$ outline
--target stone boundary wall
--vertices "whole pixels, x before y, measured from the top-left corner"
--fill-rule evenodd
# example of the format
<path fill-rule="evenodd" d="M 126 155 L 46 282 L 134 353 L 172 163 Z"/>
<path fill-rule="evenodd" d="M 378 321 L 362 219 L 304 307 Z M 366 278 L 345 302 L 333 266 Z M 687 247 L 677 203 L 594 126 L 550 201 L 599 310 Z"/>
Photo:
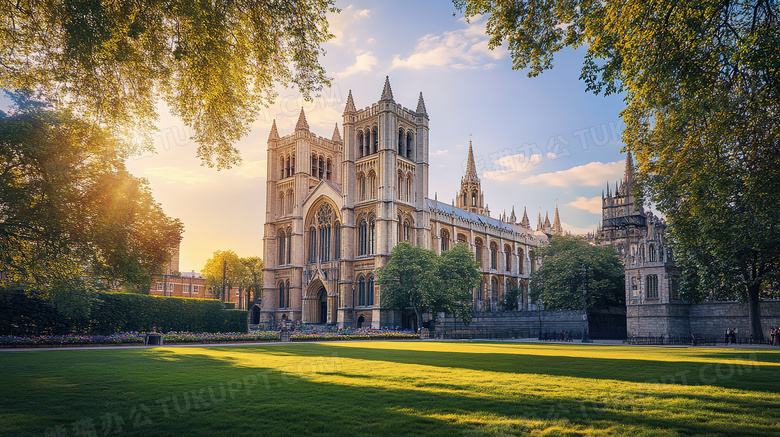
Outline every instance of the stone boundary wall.
<path fill-rule="evenodd" d="M 565 330 L 574 331 L 577 336 L 581 332 L 583 324 L 583 310 L 562 310 L 560 311 L 508 311 L 486 312 L 475 312 L 472 316 L 472 322 L 467 326 L 460 320 L 448 315 L 440 315 L 436 330 L 503 330 L 528 331 L 530 337 L 538 337 L 541 322 L 541 332 L 559 332 Z"/>
<path fill-rule="evenodd" d="M 722 338 L 727 328 L 736 328 L 738 337 L 749 337 L 748 305 L 737 302 L 709 302 L 699 304 L 660 304 L 628 305 L 627 310 L 627 320 L 628 336 L 644 336 L 689 337 L 692 333 L 707 338 Z M 780 301 L 766 301 L 761 303 L 761 320 L 765 338 L 769 338 L 770 327 L 780 326 Z"/>

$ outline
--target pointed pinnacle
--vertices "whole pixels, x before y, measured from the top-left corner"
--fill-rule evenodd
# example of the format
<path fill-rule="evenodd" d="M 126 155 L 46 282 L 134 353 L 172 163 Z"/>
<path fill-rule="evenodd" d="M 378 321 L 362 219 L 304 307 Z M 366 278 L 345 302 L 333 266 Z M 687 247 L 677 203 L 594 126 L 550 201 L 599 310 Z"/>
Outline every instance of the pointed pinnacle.
<path fill-rule="evenodd" d="M 428 115 L 426 109 L 424 101 L 422 92 L 420 92 L 420 93 L 417 105 L 416 112 L 419 114 L 427 116 Z"/>
<path fill-rule="evenodd" d="M 393 101 L 393 96 L 389 80 L 389 76 L 386 76 L 386 80 L 384 86 L 380 100 L 387 101 Z"/>
<path fill-rule="evenodd" d="M 301 110 L 298 121 L 297 122 L 295 130 L 297 131 L 300 130 L 304 130 L 308 131 L 309 130 L 309 126 L 307 122 L 303 108 L 301 108 Z"/>
<path fill-rule="evenodd" d="M 338 127 L 338 123 L 335 123 L 334 132 L 333 131 L 332 141 L 337 142 L 341 142 L 342 140 Z"/>
<path fill-rule="evenodd" d="M 348 95 L 348 97 L 346 105 L 344 110 L 344 114 L 347 114 L 356 112 L 356 108 L 354 102 L 351 90 L 350 88 Z"/>
<path fill-rule="evenodd" d="M 272 123 L 271 131 L 270 131 L 268 139 L 269 141 L 279 139 L 279 136 L 275 120 L 275 118 Z"/>
<path fill-rule="evenodd" d="M 473 152 L 472 143 L 470 139 L 469 145 L 469 149 L 467 161 L 467 167 L 466 172 L 464 177 L 464 181 L 471 182 L 479 182 L 479 178 L 477 174 Z"/>

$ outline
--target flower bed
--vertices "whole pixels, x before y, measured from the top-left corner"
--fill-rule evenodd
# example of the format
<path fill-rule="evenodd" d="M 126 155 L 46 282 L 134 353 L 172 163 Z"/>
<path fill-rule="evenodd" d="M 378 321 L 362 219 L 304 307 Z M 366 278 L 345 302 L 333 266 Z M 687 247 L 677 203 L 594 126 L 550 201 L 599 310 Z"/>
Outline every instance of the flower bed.
<path fill-rule="evenodd" d="M 420 339 L 419 334 L 415 334 L 410 331 L 405 331 L 367 330 L 343 330 L 337 333 L 319 333 L 315 332 L 301 333 L 295 333 L 290 336 L 290 341 L 333 341 L 356 340 L 407 339 Z"/>
<path fill-rule="evenodd" d="M 0 336 L 0 347 L 49 347 L 86 346 L 93 345 L 97 346 L 144 345 L 144 334 L 137 332 L 130 333 L 121 333 L 107 336 L 95 335 L 32 336 L 23 337 L 19 336 Z M 163 344 L 204 344 L 250 342 L 272 342 L 279 341 L 278 333 L 273 331 L 263 331 L 252 333 L 205 333 L 173 332 L 163 333 Z M 419 335 L 409 331 L 361 330 L 342 330 L 338 332 L 293 332 L 290 341 L 322 341 L 419 339 Z"/>

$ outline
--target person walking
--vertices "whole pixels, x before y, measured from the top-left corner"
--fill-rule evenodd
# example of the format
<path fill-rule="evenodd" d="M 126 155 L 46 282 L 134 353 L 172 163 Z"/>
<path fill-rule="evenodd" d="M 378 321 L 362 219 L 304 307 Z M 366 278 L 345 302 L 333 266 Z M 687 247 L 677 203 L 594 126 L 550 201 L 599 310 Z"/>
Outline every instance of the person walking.
<path fill-rule="evenodd" d="M 729 344 L 730 334 L 730 328 L 727 328 L 727 329 L 724 336 L 724 341 L 725 345 L 727 345 Z"/>

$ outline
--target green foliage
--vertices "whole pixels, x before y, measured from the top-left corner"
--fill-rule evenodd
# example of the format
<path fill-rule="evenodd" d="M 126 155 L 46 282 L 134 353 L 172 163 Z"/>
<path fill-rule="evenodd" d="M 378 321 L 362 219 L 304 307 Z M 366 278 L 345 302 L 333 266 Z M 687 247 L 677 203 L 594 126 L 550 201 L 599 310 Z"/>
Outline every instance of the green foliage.
<path fill-rule="evenodd" d="M 15 95 L 17 107 L 9 114 L 0 112 L 0 236 L 0 271 L 5 272 L 2 282 L 45 285 L 48 294 L 63 289 L 74 291 L 86 289 L 95 284 L 99 287 L 118 281 L 129 286 L 148 287 L 152 277 L 170 257 L 169 248 L 178 245 L 183 228 L 181 221 L 167 217 L 153 198 L 145 181 L 134 177 L 127 172 L 124 162 L 127 156 L 121 152 L 114 137 L 101 129 L 79 120 L 67 111 L 53 111 L 21 95 Z"/>
<path fill-rule="evenodd" d="M 505 294 L 504 309 L 509 311 L 518 310 L 518 301 L 522 296 L 520 289 L 517 287 L 510 287 Z"/>
<path fill-rule="evenodd" d="M 443 252 L 440 258 L 435 252 L 406 242 L 401 242 L 393 248 L 390 260 L 386 266 L 377 270 L 378 284 L 382 285 L 382 306 L 401 309 L 412 308 L 418 320 L 418 326 L 422 326 L 422 313 L 426 311 L 454 313 L 468 323 L 471 319 L 472 289 L 479 284 L 480 276 L 476 262 L 473 255 L 464 244 L 457 244 L 452 250 Z"/>
<path fill-rule="evenodd" d="M 259 1 L 229 2 L 125 0 L 107 1 L 26 0 L 0 3 L 0 88 L 39 91 L 53 102 L 64 102 L 88 119 L 113 128 L 119 137 L 135 141 L 139 147 L 151 148 L 158 101 L 162 98 L 173 113 L 194 129 L 193 139 L 199 144 L 197 153 L 206 165 L 227 168 L 240 162 L 239 154 L 232 144 L 248 132 L 261 107 L 274 103 L 276 84 L 297 86 L 307 99 L 329 81 L 318 59 L 325 51 L 319 46 L 331 38 L 325 13 L 335 10 L 333 0 L 314 0 L 302 2 L 277 2 Z"/>
<path fill-rule="evenodd" d="M 243 263 L 236 253 L 231 250 L 223 251 L 218 250 L 213 253 L 212 257 L 208 259 L 201 273 L 206 279 L 205 283 L 206 287 L 214 288 L 214 297 L 221 300 L 222 296 L 223 274 L 224 276 L 225 292 L 230 292 L 234 286 L 240 286 L 244 280 L 248 279 L 244 263 Z"/>
<path fill-rule="evenodd" d="M 582 264 L 587 266 L 587 299 L 589 308 L 601 308 L 625 304 L 625 285 L 624 272 L 615 249 L 610 246 L 594 246 L 581 237 L 561 236 L 553 236 L 549 243 L 539 248 L 538 253 L 542 260 L 542 266 L 531 275 L 532 286 L 530 292 L 532 299 L 540 299 L 544 304 L 546 309 L 579 309 L 583 308 L 582 283 Z"/>
<path fill-rule="evenodd" d="M 581 77 L 591 91 L 608 93 L 623 92 L 627 106 L 621 114 L 627 126 L 622 136 L 628 150 L 634 151 L 638 162 L 638 189 L 666 215 L 676 256 L 683 273 L 683 295 L 695 301 L 708 294 L 745 300 L 749 303 L 752 334 L 761 339 L 759 299 L 778 294 L 769 288 L 777 284 L 780 273 L 780 232 L 775 221 L 780 212 L 780 60 L 780 5 L 776 2 L 753 1 L 735 2 L 689 0 L 670 2 L 649 2 L 636 0 L 603 2 L 590 0 L 545 2 L 540 0 L 505 2 L 478 0 L 454 0 L 467 16 L 490 14 L 486 31 L 491 35 L 491 48 L 508 41 L 516 69 L 530 66 L 530 77 L 552 66 L 553 55 L 565 46 L 588 45 Z"/>
<path fill-rule="evenodd" d="M 151 331 L 154 326 L 160 331 L 220 332 L 246 332 L 248 311 L 232 310 L 224 310 L 222 302 L 214 300 L 150 296 L 128 293 L 102 292 L 93 293 L 93 299 L 89 313 L 82 317 L 76 318 L 66 316 L 52 302 L 42 299 L 35 294 L 18 288 L 0 289 L 0 335 L 46 335 L 71 333 L 112 334 L 120 332 L 143 331 Z"/>
<path fill-rule="evenodd" d="M 252 300 L 259 299 L 261 295 L 262 291 L 263 262 L 261 258 L 256 256 L 254 257 L 244 257 L 239 259 L 244 268 L 244 274 L 241 280 L 243 288 L 247 290 L 247 295 L 251 298 L 253 292 L 255 299 L 249 299 Z"/>

